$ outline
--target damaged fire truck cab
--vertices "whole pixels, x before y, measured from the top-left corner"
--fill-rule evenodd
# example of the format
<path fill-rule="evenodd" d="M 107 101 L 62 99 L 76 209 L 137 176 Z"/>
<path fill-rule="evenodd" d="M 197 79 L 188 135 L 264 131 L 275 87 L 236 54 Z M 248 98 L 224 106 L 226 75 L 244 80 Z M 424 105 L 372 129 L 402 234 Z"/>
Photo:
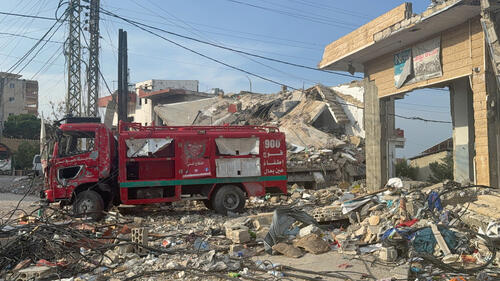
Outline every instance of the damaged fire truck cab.
<path fill-rule="evenodd" d="M 61 129 L 51 162 L 46 196 L 50 202 L 64 200 L 72 204 L 76 213 L 88 213 L 99 212 L 107 207 L 113 202 L 129 205 L 163 203 L 181 200 L 202 200 L 207 207 L 223 214 L 242 211 L 247 196 L 262 196 L 268 193 L 286 193 L 286 147 L 285 136 L 277 128 L 250 126 L 191 126 L 181 127 L 159 126 L 145 126 L 135 123 L 120 123 L 117 138 L 101 123 L 63 124 Z"/>

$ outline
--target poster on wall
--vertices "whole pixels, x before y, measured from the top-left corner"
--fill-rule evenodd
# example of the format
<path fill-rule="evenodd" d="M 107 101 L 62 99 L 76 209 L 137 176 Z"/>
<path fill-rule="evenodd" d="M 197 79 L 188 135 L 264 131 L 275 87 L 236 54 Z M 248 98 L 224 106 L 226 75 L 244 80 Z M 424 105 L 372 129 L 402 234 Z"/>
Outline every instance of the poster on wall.
<path fill-rule="evenodd" d="M 394 55 L 394 71 L 395 87 L 399 88 L 406 84 L 409 84 L 424 80 L 442 76 L 442 71 L 440 55 L 440 37 L 438 37 L 416 45 L 409 49 L 404 50 Z"/>
<path fill-rule="evenodd" d="M 408 78 L 412 73 L 412 49 L 406 49 L 394 55 L 394 68 L 395 88 L 399 88 L 405 83 Z"/>
<path fill-rule="evenodd" d="M 415 78 L 415 82 L 429 79 L 442 76 L 442 70 L 440 58 L 440 37 L 438 37 L 433 39 L 416 45 L 412 48 L 413 62 L 414 72 Z"/>

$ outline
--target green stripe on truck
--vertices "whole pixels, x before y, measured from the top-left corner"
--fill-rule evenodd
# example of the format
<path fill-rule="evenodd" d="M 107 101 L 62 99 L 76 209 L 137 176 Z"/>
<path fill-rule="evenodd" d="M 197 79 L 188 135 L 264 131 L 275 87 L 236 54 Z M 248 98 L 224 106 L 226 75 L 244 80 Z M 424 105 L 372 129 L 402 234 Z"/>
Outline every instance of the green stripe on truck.
<path fill-rule="evenodd" d="M 282 175 L 280 176 L 272 176 L 252 177 L 230 178 L 209 178 L 195 179 L 173 180 L 144 181 L 124 182 L 119 184 L 121 188 L 124 188 L 149 187 L 154 186 L 164 186 L 187 185 L 210 184 L 227 183 L 250 182 L 273 181 L 278 181 L 287 180 L 287 175 Z"/>

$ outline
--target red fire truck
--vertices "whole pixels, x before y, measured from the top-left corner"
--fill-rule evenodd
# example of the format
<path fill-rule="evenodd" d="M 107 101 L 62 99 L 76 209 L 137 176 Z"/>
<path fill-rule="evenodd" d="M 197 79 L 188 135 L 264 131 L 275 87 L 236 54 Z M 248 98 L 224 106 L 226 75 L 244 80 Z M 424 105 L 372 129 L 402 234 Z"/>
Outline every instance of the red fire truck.
<path fill-rule="evenodd" d="M 135 205 L 171 202 L 181 200 L 202 200 L 206 207 L 222 214 L 241 211 L 245 206 L 246 196 L 262 196 L 268 193 L 286 193 L 287 189 L 285 135 L 273 127 L 251 126 L 189 126 L 183 127 L 161 126 L 143 126 L 137 123 L 121 123 L 116 134 L 100 123 L 80 121 L 68 122 L 59 126 L 52 156 L 45 171 L 46 177 L 44 196 L 50 202 L 61 201 L 62 204 L 72 204 L 76 214 L 97 214 L 115 204 Z"/>

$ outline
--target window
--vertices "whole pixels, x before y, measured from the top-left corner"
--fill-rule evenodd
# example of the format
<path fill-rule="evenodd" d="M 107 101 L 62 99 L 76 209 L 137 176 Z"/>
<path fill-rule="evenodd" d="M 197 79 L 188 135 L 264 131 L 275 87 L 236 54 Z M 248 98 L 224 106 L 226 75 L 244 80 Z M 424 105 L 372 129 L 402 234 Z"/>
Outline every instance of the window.
<path fill-rule="evenodd" d="M 147 104 L 147 99 L 145 97 L 144 102 L 144 104 Z"/>
<path fill-rule="evenodd" d="M 15 114 L 13 113 L 9 113 L 9 116 L 13 116 Z"/>
<path fill-rule="evenodd" d="M 9 102 L 12 102 L 10 103 L 14 102 L 15 98 L 16 97 L 9 97 Z"/>
<path fill-rule="evenodd" d="M 61 157 L 71 156 L 81 154 L 92 151 L 94 148 L 94 144 L 95 132 L 91 131 L 86 132 L 78 131 L 70 132 L 63 132 L 58 141 L 58 156 Z"/>
<path fill-rule="evenodd" d="M 10 83 L 10 88 L 15 88 L 15 84 L 14 83 Z"/>
<path fill-rule="evenodd" d="M 142 98 L 139 98 L 139 106 L 143 105 L 142 104 Z"/>

